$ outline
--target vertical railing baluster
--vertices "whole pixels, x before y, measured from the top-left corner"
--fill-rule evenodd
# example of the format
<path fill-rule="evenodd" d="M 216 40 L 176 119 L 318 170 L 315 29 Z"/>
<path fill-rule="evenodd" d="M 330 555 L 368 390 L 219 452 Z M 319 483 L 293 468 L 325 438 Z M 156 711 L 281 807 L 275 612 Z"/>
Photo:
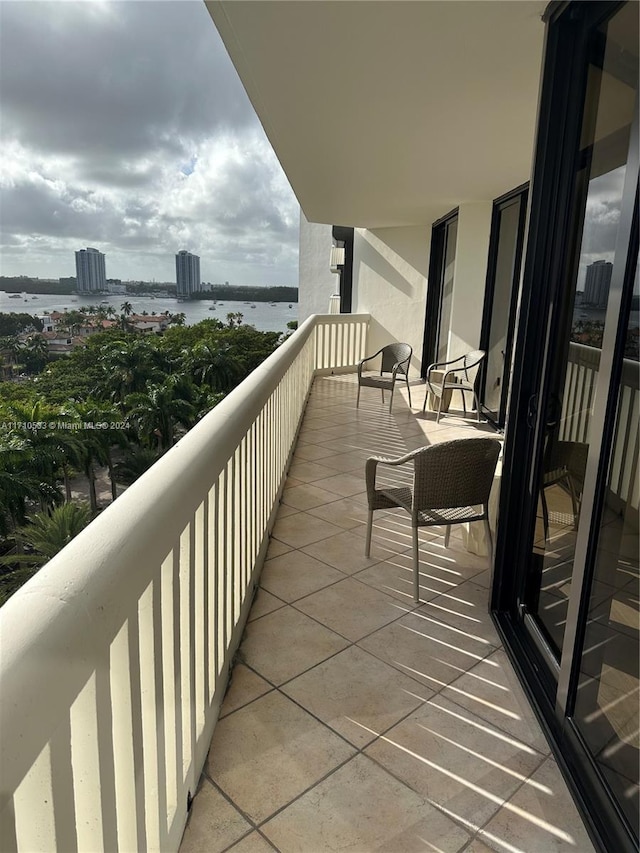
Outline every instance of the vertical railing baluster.
<path fill-rule="evenodd" d="M 78 842 L 76 828 L 76 814 L 74 798 L 74 785 L 71 752 L 72 745 L 70 721 L 68 717 L 58 727 L 51 741 L 51 776 L 52 780 L 53 810 L 56 850 L 74 853 L 78 850 Z M 4 837 L 3 844 L 1 848 L 3 852 L 8 849 L 4 844 Z"/>

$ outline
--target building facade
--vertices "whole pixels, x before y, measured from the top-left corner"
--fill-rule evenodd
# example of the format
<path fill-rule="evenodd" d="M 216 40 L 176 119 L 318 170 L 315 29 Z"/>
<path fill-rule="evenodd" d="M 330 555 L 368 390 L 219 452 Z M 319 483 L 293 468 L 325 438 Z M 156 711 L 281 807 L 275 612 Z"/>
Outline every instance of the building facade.
<path fill-rule="evenodd" d="M 613 269 L 613 264 L 604 260 L 598 260 L 588 266 L 586 270 L 586 274 L 583 299 L 583 304 L 590 305 L 600 308 L 606 308 Z"/>
<path fill-rule="evenodd" d="M 185 250 L 181 250 L 176 255 L 176 274 L 177 296 L 187 298 L 193 294 L 201 290 L 200 265 L 200 257 Z"/>
<path fill-rule="evenodd" d="M 103 292 L 106 288 L 105 255 L 94 248 L 87 248 L 75 252 L 76 271 L 77 289 L 79 293 Z"/>

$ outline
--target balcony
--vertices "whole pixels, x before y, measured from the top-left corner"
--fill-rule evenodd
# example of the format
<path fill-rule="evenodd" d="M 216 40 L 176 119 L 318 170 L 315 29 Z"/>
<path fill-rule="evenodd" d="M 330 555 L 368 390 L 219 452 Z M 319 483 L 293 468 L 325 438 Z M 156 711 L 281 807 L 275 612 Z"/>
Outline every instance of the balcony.
<path fill-rule="evenodd" d="M 413 411 L 398 394 L 391 415 L 374 390 L 365 390 L 357 410 L 352 367 L 366 350 L 368 315 L 312 317 L 270 358 L 3 607 L 2 616 L 0 765 L 2 769 L 1 850 L 115 851 L 152 850 L 319 851 L 324 850 L 588 852 L 592 847 L 546 742 L 504 652 L 487 611 L 490 576 L 485 557 L 470 552 L 474 537 L 459 529 L 446 551 L 437 530 L 421 532 L 421 605 L 412 601 L 410 540 L 407 519 L 397 512 L 378 513 L 371 559 L 363 557 L 365 511 L 363 461 L 371 454 L 396 455 L 425 444 L 473 434 L 485 427 L 421 413 L 422 387 L 416 387 Z"/>

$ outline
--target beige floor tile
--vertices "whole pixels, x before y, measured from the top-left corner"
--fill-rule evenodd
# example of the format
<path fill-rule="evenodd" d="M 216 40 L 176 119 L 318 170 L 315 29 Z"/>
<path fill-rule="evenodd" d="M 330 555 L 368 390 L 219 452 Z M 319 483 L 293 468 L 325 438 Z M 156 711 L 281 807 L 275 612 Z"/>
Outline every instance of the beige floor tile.
<path fill-rule="evenodd" d="M 311 461 L 294 462 L 289 469 L 289 476 L 304 483 L 309 483 L 333 476 L 333 470 L 318 462 Z"/>
<path fill-rule="evenodd" d="M 228 853 L 273 853 L 274 847 L 261 835 L 256 830 L 248 835 L 236 844 L 229 848 Z"/>
<path fill-rule="evenodd" d="M 293 459 L 294 463 L 305 461 L 316 461 L 333 455 L 333 451 L 320 445 L 308 444 L 309 445 L 296 446 Z"/>
<path fill-rule="evenodd" d="M 336 494 L 312 484 L 303 484 L 287 489 L 283 492 L 282 503 L 284 504 L 303 511 L 337 499 Z"/>
<path fill-rule="evenodd" d="M 271 685 L 243 664 L 239 662 L 234 665 L 231 676 L 231 681 L 224 699 L 220 714 L 220 718 L 225 716 L 273 689 Z"/>
<path fill-rule="evenodd" d="M 490 644 L 473 638 L 435 620 L 414 613 L 407 615 L 360 641 L 358 645 L 429 687 L 435 691 L 456 680 L 494 650 Z"/>
<path fill-rule="evenodd" d="M 479 585 L 472 581 L 468 581 L 423 604 L 420 611 L 457 628 L 461 631 L 468 633 L 472 636 L 484 639 L 496 647 L 500 646 L 500 641 L 489 612 L 489 594 L 487 588 Z"/>
<path fill-rule="evenodd" d="M 487 725 L 484 721 L 437 695 L 367 748 L 366 753 L 430 802 L 443 808 L 449 816 L 463 821 L 466 827 L 477 829 L 496 813 L 500 807 L 540 765 L 545 757 L 527 745 L 520 743 Z"/>
<path fill-rule="evenodd" d="M 442 853 L 458 853 L 470 839 L 466 832 L 432 807 L 421 797 L 387 774 L 364 756 L 357 756 L 262 827 L 264 833 L 278 849 L 292 853 L 337 853 L 344 850 L 353 853 L 374 853 L 379 850 L 388 853 L 425 853 L 430 850 Z"/>
<path fill-rule="evenodd" d="M 248 619 L 249 623 L 264 616 L 284 606 L 285 602 L 272 595 L 265 590 L 258 588 L 255 595 Z"/>
<path fill-rule="evenodd" d="M 308 595 L 337 581 L 344 578 L 344 574 L 301 551 L 295 550 L 281 556 L 265 562 L 260 579 L 260 585 L 266 590 L 284 601 L 291 602 Z"/>
<path fill-rule="evenodd" d="M 201 777 L 200 785 L 196 794 L 180 848 L 180 853 L 217 853 L 224 850 L 249 831 L 252 827 L 242 816 L 205 777 Z"/>
<path fill-rule="evenodd" d="M 363 527 L 366 523 L 367 519 L 368 511 L 365 503 L 351 498 L 344 498 L 307 510 L 310 514 L 336 525 L 344 529 L 351 529 Z"/>
<path fill-rule="evenodd" d="M 548 759 L 517 792 L 479 834 L 481 839 L 496 850 L 520 850 L 532 853 L 592 853 L 594 849 L 584 828 L 568 790 L 554 760 Z"/>
<path fill-rule="evenodd" d="M 321 480 L 318 485 L 343 497 L 349 497 L 353 495 L 362 493 L 366 491 L 366 486 L 364 474 L 357 476 L 347 473 L 335 474 L 332 471 L 326 478 Z"/>
<path fill-rule="evenodd" d="M 331 449 L 332 456 L 323 458 L 323 465 L 342 473 L 347 473 L 355 471 L 360 471 L 364 477 L 365 462 L 368 454 L 356 450 L 349 452 L 342 451 L 337 453 Z M 326 447 L 323 449 L 330 449 Z"/>
<path fill-rule="evenodd" d="M 300 512 L 282 519 L 277 519 L 272 532 L 272 537 L 295 548 L 300 548 L 341 533 L 342 529 L 337 526 L 310 515 L 305 512 Z"/>
<path fill-rule="evenodd" d="M 354 578 L 402 601 L 409 607 L 414 609 L 420 606 L 414 603 L 413 594 L 413 560 L 410 553 L 395 555 L 384 561 L 357 573 Z M 449 588 L 443 583 L 435 581 L 425 582 L 425 578 L 421 575 L 420 584 L 420 601 L 427 601 Z"/>
<path fill-rule="evenodd" d="M 500 648 L 444 689 L 442 695 L 519 740 L 528 744 L 540 752 L 549 754 L 549 747 L 529 703 L 526 698 L 505 652 Z"/>
<path fill-rule="evenodd" d="M 278 506 L 277 518 L 285 518 L 289 516 L 293 515 L 300 511 L 299 509 L 289 506 L 285 504 L 281 503 L 279 507 Z"/>
<path fill-rule="evenodd" d="M 280 693 L 272 692 L 218 722 L 207 761 L 207 773 L 243 812 L 256 822 L 261 822 L 347 759 L 355 752 L 348 744 Z"/>
<path fill-rule="evenodd" d="M 365 540 L 357 533 L 357 529 L 345 532 L 341 530 L 339 534 L 307 546 L 303 548 L 305 552 L 315 557 L 347 574 L 352 574 L 391 557 L 396 553 L 396 545 L 390 547 L 372 541 L 370 558 L 364 555 Z"/>
<path fill-rule="evenodd" d="M 432 692 L 371 655 L 356 647 L 351 647 L 290 682 L 283 688 L 284 692 L 355 745 L 361 748 L 372 741 L 377 735 L 385 731 L 431 696 Z"/>
<path fill-rule="evenodd" d="M 286 553 L 292 549 L 292 547 L 283 542 L 278 541 L 277 539 L 271 538 L 269 544 L 266 556 L 266 560 L 280 555 Z"/>
<path fill-rule="evenodd" d="M 295 603 L 297 608 L 348 639 L 355 641 L 367 635 L 403 615 L 408 610 L 406 605 L 366 585 L 347 577 L 344 580 Z"/>
<path fill-rule="evenodd" d="M 323 417 L 319 414 L 316 414 L 306 411 L 301 432 L 306 432 L 319 429 L 329 428 L 335 426 L 334 422 L 330 419 Z"/>
<path fill-rule="evenodd" d="M 250 667 L 274 684 L 281 684 L 331 656 L 346 647 L 347 641 L 330 630 L 289 606 L 285 607 L 247 625 L 244 639 L 240 649 L 240 656 Z"/>
<path fill-rule="evenodd" d="M 482 841 L 477 838 L 475 838 L 468 847 L 465 848 L 464 853 L 495 853 L 494 848 L 490 848 Z M 235 847 L 231 849 L 235 851 Z M 499 849 L 504 850 L 504 847 Z"/>

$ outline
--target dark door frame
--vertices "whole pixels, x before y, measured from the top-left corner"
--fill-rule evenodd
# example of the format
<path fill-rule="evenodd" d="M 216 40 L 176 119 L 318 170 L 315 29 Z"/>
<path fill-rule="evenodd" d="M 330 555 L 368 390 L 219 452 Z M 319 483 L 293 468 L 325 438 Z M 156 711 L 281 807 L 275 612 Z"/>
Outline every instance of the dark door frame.
<path fill-rule="evenodd" d="M 480 341 L 480 349 L 489 352 L 492 316 L 495 291 L 498 255 L 500 246 L 500 223 L 502 210 L 520 196 L 520 206 L 513 271 L 509 301 L 508 328 L 505 341 L 504 364 L 510 366 L 515 329 L 515 318 L 524 244 L 529 183 L 527 182 L 495 199 L 493 203 L 485 293 Z M 480 399 L 483 412 L 489 421 L 502 430 L 505 424 L 509 382 L 502 381 L 499 408 L 495 419 L 484 405 L 487 375 L 486 362 L 481 376 Z"/>
<path fill-rule="evenodd" d="M 427 368 L 438 359 L 436 350 L 439 337 L 439 333 L 442 297 L 442 282 L 447 244 L 446 245 L 447 228 L 459 216 L 457 207 L 433 223 L 432 228 L 426 304 L 424 333 L 421 370 L 421 378 L 426 378 Z"/>

